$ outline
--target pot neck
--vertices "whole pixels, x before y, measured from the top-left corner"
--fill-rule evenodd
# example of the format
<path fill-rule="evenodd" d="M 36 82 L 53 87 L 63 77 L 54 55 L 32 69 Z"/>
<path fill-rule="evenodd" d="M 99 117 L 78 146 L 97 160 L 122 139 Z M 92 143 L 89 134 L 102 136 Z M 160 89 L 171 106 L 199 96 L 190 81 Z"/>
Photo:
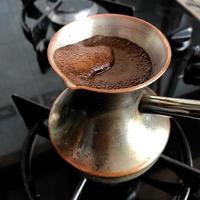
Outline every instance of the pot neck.
<path fill-rule="evenodd" d="M 111 110 L 128 106 L 128 105 L 132 104 L 138 100 L 139 97 L 140 99 L 142 92 L 141 88 L 140 90 L 135 91 L 130 93 L 116 93 L 112 94 L 108 93 L 100 93 L 83 90 L 78 90 L 74 92 L 74 100 L 83 106 L 89 109 L 102 110 Z"/>

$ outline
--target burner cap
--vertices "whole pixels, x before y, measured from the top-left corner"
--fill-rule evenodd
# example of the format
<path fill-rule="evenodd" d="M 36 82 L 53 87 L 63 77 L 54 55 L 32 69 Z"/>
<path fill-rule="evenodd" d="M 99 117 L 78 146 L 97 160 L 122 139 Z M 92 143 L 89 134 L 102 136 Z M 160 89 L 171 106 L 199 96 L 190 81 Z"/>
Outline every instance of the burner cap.
<path fill-rule="evenodd" d="M 53 11 L 48 15 L 49 19 L 54 23 L 61 25 L 64 25 L 73 21 L 92 15 L 96 14 L 98 11 L 98 7 L 96 3 L 91 2 L 87 0 L 63 0 L 63 1 L 60 6 Z M 45 9 L 49 9 L 55 4 L 56 0 L 46 0 L 47 4 L 47 8 Z"/>

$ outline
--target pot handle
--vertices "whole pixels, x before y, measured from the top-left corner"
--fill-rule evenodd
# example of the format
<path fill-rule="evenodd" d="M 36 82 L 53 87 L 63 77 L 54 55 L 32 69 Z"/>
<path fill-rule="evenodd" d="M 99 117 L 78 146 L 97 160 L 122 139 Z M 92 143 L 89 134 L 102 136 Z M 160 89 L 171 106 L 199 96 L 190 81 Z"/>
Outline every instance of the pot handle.
<path fill-rule="evenodd" d="M 178 116 L 185 117 L 189 118 L 196 119 L 200 120 L 200 101 L 196 100 L 190 100 L 177 98 L 173 98 L 156 96 L 147 95 L 143 95 L 140 102 L 139 107 L 139 109 L 141 112 L 158 114 L 172 116 Z"/>

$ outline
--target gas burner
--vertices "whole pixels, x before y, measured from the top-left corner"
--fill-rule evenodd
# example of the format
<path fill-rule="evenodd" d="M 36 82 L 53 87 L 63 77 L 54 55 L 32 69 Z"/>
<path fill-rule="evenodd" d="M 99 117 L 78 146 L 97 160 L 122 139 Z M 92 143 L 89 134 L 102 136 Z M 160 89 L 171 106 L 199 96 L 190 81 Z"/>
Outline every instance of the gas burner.
<path fill-rule="evenodd" d="M 32 0 L 28 1 L 23 1 L 23 6 L 21 19 L 22 23 L 22 27 L 24 34 L 33 47 L 36 52 L 38 62 L 41 72 L 44 73 L 49 69 L 49 64 L 47 58 L 47 47 L 50 39 L 54 33 L 64 25 L 75 20 L 99 13 L 106 13 L 108 12 L 120 14 L 124 14 L 132 16 L 134 15 L 135 7 L 131 6 L 121 3 L 117 1 L 105 0 L 96 0 L 92 1 L 86 0 L 48 0 L 44 1 L 38 0 Z"/>
<path fill-rule="evenodd" d="M 79 0 L 78 2 L 73 0 L 63 0 L 61 4 L 54 10 L 48 15 L 48 17 L 51 21 L 52 22 L 60 25 L 64 25 L 75 20 L 86 17 L 92 15 L 97 14 L 99 8 L 98 8 L 97 4 L 88 0 Z M 46 0 L 47 6 L 47 10 L 51 9 L 51 7 L 55 4 L 56 0 Z"/>
<path fill-rule="evenodd" d="M 45 122 L 49 114 L 50 109 L 34 102 L 16 95 L 11 96 L 15 104 L 27 127 L 30 131 L 25 141 L 22 153 L 21 167 L 21 171 L 24 184 L 29 199 L 34 200 L 44 199 L 41 191 L 37 191 L 37 182 L 35 179 L 37 173 L 41 174 L 42 166 L 47 164 L 48 168 L 53 168 L 58 167 L 62 169 L 63 177 L 67 172 L 68 176 L 68 188 L 64 187 L 65 189 L 63 193 L 70 190 L 71 197 L 67 198 L 72 200 L 85 199 L 138 199 L 136 198 L 147 199 L 148 196 L 144 197 L 144 193 L 148 191 L 148 195 L 151 195 L 154 200 L 152 191 L 157 192 L 156 199 L 168 200 L 171 199 L 186 200 L 191 197 L 191 199 L 198 199 L 200 179 L 200 171 L 191 167 L 193 166 L 191 151 L 186 137 L 179 123 L 174 119 L 172 120 L 173 130 L 168 144 L 164 152 L 160 157 L 153 168 L 141 176 L 136 179 L 126 182 L 112 185 L 96 183 L 82 176 L 75 170 L 57 158 L 57 156 L 51 153 L 47 160 L 41 160 L 37 163 L 34 155 L 34 149 L 39 137 L 49 140 L 48 133 L 48 129 Z M 166 169 L 169 168 L 173 173 Z M 35 166 L 37 170 L 33 171 Z M 55 185 L 59 185 L 58 181 Z M 145 187 L 147 187 L 147 191 L 145 191 Z M 36 162 L 38 166 L 38 169 L 36 166 Z M 162 172 L 166 173 L 164 176 Z"/>

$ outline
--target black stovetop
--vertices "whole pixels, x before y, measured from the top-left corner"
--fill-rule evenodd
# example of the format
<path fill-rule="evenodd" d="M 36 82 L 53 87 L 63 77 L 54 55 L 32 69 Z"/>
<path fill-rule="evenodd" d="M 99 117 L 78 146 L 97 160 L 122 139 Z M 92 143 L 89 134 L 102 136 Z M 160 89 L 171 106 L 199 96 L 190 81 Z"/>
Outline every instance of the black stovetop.
<path fill-rule="evenodd" d="M 2 178 L 0 182 L 3 189 L 2 196 L 5 200 L 18 199 L 22 200 L 26 198 L 20 174 L 19 162 L 21 157 L 21 150 L 28 131 L 22 119 L 19 115 L 11 99 L 11 95 L 15 93 L 47 106 L 51 106 L 52 103 L 57 96 L 65 87 L 62 81 L 50 69 L 43 73 L 40 70 L 34 49 L 24 35 L 21 26 L 21 17 L 22 5 L 21 1 L 9 0 L 1 0 L 0 5 L 0 23 L 1 27 L 0 32 L 0 45 L 1 71 L 0 87 L 1 91 L 0 112 L 0 173 Z M 193 30 L 191 47 L 200 44 L 199 32 L 200 30 L 200 23 L 195 19 L 184 11 L 182 7 L 173 0 L 166 1 L 162 0 L 137 0 L 133 1 L 129 0 L 121 0 L 121 2 L 133 5 L 136 7 L 135 16 L 144 19 L 148 21 L 163 31 L 166 35 L 178 27 L 191 26 Z M 64 193 L 69 184 L 67 180 L 69 175 L 66 171 L 65 164 L 59 160 L 45 140 L 40 138 L 40 144 L 36 151 L 41 152 L 47 152 L 47 154 L 43 154 L 39 161 L 42 163 L 37 166 L 39 173 L 38 178 L 38 186 L 44 193 L 44 199 L 56 199 L 61 199 L 61 197 L 68 197 L 69 193 Z M 200 151 L 199 144 L 200 138 L 198 133 L 200 129 L 200 123 L 197 121 L 179 119 L 181 125 L 182 124 L 188 138 L 192 150 L 195 166 L 200 169 Z M 181 78 L 180 78 L 175 88 L 174 96 L 183 96 L 187 98 L 193 98 L 200 99 L 200 95 L 199 86 L 185 84 Z M 170 68 L 163 77 L 163 81 L 161 90 L 161 94 L 165 94 L 165 89 L 173 68 L 178 65 L 185 66 L 188 58 L 188 53 L 182 54 L 173 54 Z M 50 196 L 49 193 L 53 188 L 58 188 Z M 152 195 L 152 199 L 159 199 Z M 56 166 L 56 162 L 61 163 Z M 74 179 L 78 179 L 75 174 Z M 180 70 L 180 77 L 182 73 Z"/>

